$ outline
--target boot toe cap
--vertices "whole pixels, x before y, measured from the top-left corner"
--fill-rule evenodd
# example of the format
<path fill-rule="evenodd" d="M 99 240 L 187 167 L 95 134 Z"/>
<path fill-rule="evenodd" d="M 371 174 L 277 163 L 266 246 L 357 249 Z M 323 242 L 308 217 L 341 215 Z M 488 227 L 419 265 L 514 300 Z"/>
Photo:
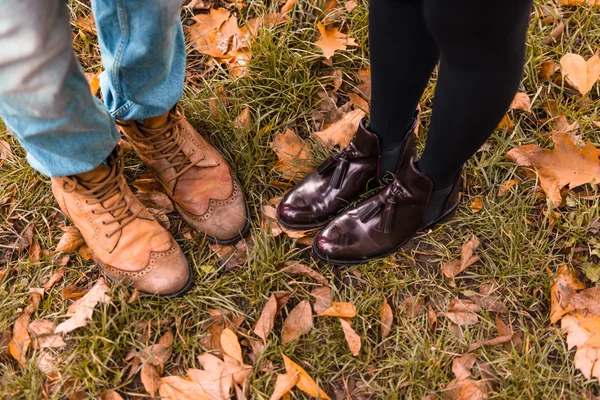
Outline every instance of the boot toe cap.
<path fill-rule="evenodd" d="M 175 242 L 172 248 L 163 252 L 153 252 L 148 266 L 149 272 L 138 279 L 133 279 L 133 286 L 144 292 L 152 294 L 156 294 L 164 296 L 176 296 L 184 293 L 191 285 L 193 278 L 192 272 L 183 252 Z"/>

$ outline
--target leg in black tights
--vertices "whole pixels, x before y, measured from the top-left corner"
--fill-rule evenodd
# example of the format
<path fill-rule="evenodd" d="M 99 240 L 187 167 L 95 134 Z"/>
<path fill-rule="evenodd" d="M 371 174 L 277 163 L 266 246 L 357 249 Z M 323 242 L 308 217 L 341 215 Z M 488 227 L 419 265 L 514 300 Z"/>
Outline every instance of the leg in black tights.
<path fill-rule="evenodd" d="M 430 128 L 424 153 L 417 166 L 434 181 L 435 189 L 442 189 L 452 184 L 463 163 L 469 159 L 494 130 L 515 94 L 522 73 L 525 37 L 532 0 L 504 0 L 500 2 L 482 2 L 478 0 L 372 0 L 370 8 L 370 35 L 372 82 L 371 128 L 380 138 L 382 149 L 390 148 L 401 141 L 438 57 L 438 48 L 442 55 Z"/>
<path fill-rule="evenodd" d="M 422 0 L 371 0 L 369 11 L 369 38 L 371 61 L 372 89 L 371 111 L 369 130 L 377 134 L 380 140 L 381 150 L 385 153 L 387 149 L 394 154 L 394 148 L 400 143 L 411 124 L 415 110 L 439 57 L 438 48 L 426 27 L 423 12 Z M 394 173 L 397 157 L 383 156 L 381 168 L 382 176 L 387 172 Z"/>
<path fill-rule="evenodd" d="M 525 51 L 525 39 L 531 7 L 531 0 L 504 0 L 500 2 L 483 2 L 476 0 L 423 0 L 425 20 L 428 28 L 441 51 L 441 59 L 430 127 L 424 152 L 419 162 L 419 169 L 433 180 L 436 190 L 451 185 L 463 164 L 477 151 L 497 126 L 510 104 L 517 90 L 522 74 Z"/>

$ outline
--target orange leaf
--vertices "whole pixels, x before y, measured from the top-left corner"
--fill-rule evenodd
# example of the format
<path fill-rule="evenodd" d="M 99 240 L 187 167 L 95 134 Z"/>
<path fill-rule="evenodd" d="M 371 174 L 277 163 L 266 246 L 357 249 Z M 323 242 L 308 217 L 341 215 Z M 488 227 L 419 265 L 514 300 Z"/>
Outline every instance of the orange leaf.
<path fill-rule="evenodd" d="M 381 307 L 380 312 L 381 328 L 381 332 L 382 338 L 389 336 L 393 322 L 393 313 L 391 307 L 388 302 L 384 296 L 384 300 Z"/>
<path fill-rule="evenodd" d="M 339 318 L 341 324 L 344 332 L 345 337 L 351 352 L 353 356 L 358 356 L 361 348 L 361 338 L 355 331 L 352 327 L 352 323 L 350 319 L 346 318 Z"/>
<path fill-rule="evenodd" d="M 568 269 L 566 265 L 561 265 L 558 270 L 557 274 L 552 278 L 551 297 L 551 306 L 550 323 L 556 323 L 563 317 L 565 313 L 569 312 L 569 303 L 571 299 L 575 294 L 577 290 L 581 290 L 585 287 L 583 283 L 578 280 L 572 272 Z"/>
<path fill-rule="evenodd" d="M 346 50 L 347 46 L 357 46 L 357 44 L 353 38 L 348 38 L 346 34 L 341 33 L 338 28 L 333 28 L 327 29 L 320 21 L 317 26 L 322 38 L 314 43 L 321 48 L 326 59 L 332 58 L 336 50 Z"/>
<path fill-rule="evenodd" d="M 298 382 L 296 383 L 296 387 L 311 396 L 325 400 L 330 400 L 330 398 L 316 383 L 308 374 L 305 370 L 282 353 L 287 373 L 291 373 L 298 372 Z"/>
<path fill-rule="evenodd" d="M 311 159 L 311 153 L 308 147 L 293 130 L 289 129 L 282 133 L 276 134 L 273 141 L 270 144 L 277 155 L 279 161 L 274 169 L 281 173 L 287 179 L 300 179 L 313 170 L 313 167 L 302 161 L 306 161 Z"/>
<path fill-rule="evenodd" d="M 318 314 L 318 316 L 329 316 L 345 318 L 352 318 L 356 316 L 356 309 L 354 305 L 350 303 L 346 302 L 333 302 L 331 307 Z"/>
<path fill-rule="evenodd" d="M 470 209 L 474 212 L 472 213 L 477 213 L 482 210 L 483 206 L 483 200 L 481 197 L 477 197 L 471 202 L 470 207 Z"/>
<path fill-rule="evenodd" d="M 552 136 L 555 146 L 553 150 L 544 149 L 536 145 L 524 145 L 510 150 L 507 154 L 508 158 L 519 166 L 534 168 L 538 174 L 542 188 L 550 200 L 558 207 L 562 201 L 560 190 L 567 185 L 572 189 L 587 183 L 600 182 L 600 151 L 589 142 L 580 150 L 566 132 L 554 132 Z"/>
<path fill-rule="evenodd" d="M 327 126 L 324 130 L 312 133 L 312 135 L 320 139 L 324 146 L 329 150 L 333 149 L 336 146 L 343 148 L 347 147 L 354 136 L 362 119 L 364 118 L 365 112 L 360 109 L 356 109 L 343 114 L 341 119 Z"/>
<path fill-rule="evenodd" d="M 584 96 L 590 91 L 600 77 L 600 60 L 599 53 L 594 54 L 591 58 L 586 61 L 584 58 L 577 54 L 571 53 L 567 53 L 561 58 L 560 63 L 562 72 L 568 82 L 580 92 Z"/>

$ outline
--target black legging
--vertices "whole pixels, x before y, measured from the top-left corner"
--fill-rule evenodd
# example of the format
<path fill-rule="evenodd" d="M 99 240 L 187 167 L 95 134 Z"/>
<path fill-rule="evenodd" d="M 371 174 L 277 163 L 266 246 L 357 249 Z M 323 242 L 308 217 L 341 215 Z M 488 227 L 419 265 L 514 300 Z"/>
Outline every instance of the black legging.
<path fill-rule="evenodd" d="M 495 129 L 511 102 L 521 78 L 525 51 L 525 40 L 532 0 L 502 0 L 498 2 L 475 0 L 371 0 L 369 17 L 372 90 L 370 129 L 379 136 L 383 150 L 392 147 L 402 140 L 412 120 L 414 111 L 436 64 L 440 59 L 440 65 L 431 121 L 424 152 L 418 164 L 419 169 L 433 180 L 437 190 L 451 185 L 461 167 L 477 150 Z"/>

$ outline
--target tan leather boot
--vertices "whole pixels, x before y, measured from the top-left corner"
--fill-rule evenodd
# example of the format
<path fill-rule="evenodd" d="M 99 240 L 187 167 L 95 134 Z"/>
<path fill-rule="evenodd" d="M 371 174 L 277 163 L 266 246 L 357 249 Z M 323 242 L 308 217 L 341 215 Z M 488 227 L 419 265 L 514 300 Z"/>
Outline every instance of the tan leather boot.
<path fill-rule="evenodd" d="M 249 228 L 248 208 L 241 188 L 222 155 L 200 135 L 185 118 L 182 107 L 178 105 L 167 114 L 145 121 L 143 125 L 133 121 L 119 121 L 118 125 L 145 164 L 149 167 L 163 186 L 184 220 L 211 242 L 226 244 L 235 243 L 245 235 Z"/>
<path fill-rule="evenodd" d="M 144 292 L 172 297 L 182 294 L 189 289 L 193 280 L 192 273 L 183 253 L 168 231 L 160 225 L 133 194 L 124 179 L 121 156 L 116 149 L 107 160 L 107 165 L 101 165 L 89 172 L 73 176 L 52 178 L 52 190 L 62 210 L 79 230 L 101 268 L 113 279 L 123 280 Z"/>

